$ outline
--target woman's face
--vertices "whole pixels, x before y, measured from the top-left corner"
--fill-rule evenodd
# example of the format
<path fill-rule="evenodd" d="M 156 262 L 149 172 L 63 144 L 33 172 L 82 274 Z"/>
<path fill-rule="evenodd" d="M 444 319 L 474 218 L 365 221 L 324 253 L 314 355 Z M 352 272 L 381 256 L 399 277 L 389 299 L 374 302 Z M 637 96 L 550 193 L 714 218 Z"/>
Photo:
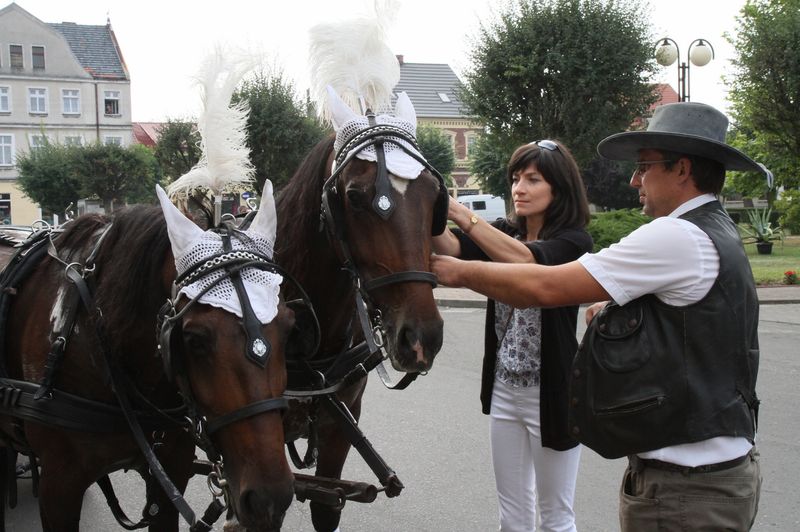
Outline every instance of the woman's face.
<path fill-rule="evenodd" d="M 523 169 L 513 174 L 511 190 L 514 209 L 517 216 L 525 218 L 543 216 L 553 199 L 551 186 L 537 168 L 534 163 Z"/>

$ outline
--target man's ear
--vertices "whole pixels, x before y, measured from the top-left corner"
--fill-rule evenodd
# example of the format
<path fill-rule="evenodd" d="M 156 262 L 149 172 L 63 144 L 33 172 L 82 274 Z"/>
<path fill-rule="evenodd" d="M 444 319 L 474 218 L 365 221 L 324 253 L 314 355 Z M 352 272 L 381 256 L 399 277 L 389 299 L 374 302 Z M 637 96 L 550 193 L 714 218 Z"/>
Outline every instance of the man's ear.
<path fill-rule="evenodd" d="M 679 166 L 679 171 L 678 176 L 682 178 L 682 180 L 688 179 L 692 172 L 692 165 L 691 160 L 687 157 L 682 157 L 676 162 Z"/>

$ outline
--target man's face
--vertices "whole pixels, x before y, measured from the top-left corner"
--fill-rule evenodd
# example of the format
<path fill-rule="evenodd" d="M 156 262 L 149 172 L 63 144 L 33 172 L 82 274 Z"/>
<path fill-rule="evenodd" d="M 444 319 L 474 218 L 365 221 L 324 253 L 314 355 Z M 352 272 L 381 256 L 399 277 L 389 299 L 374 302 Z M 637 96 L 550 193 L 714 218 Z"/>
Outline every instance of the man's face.
<path fill-rule="evenodd" d="M 654 218 L 670 214 L 681 202 L 678 195 L 678 173 L 682 171 L 683 166 L 675 161 L 666 160 L 660 151 L 649 149 L 639 150 L 638 164 L 630 180 L 630 185 L 638 190 L 640 203 L 643 207 L 643 213 Z M 675 162 L 668 171 L 665 163 Z"/>

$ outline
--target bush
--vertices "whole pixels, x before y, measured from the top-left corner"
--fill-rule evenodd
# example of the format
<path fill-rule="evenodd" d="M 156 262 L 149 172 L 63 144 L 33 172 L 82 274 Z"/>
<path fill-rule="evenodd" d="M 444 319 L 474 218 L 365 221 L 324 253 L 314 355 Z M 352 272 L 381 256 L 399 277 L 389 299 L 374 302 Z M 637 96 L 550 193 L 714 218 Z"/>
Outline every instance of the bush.
<path fill-rule="evenodd" d="M 776 210 L 781 213 L 779 223 L 782 228 L 789 231 L 794 235 L 800 234 L 800 190 L 786 190 L 781 195 L 780 199 L 776 200 L 774 205 Z"/>
<path fill-rule="evenodd" d="M 592 219 L 587 229 L 594 240 L 594 251 L 596 252 L 617 242 L 642 225 L 649 222 L 651 219 L 643 214 L 637 209 L 623 209 L 614 211 L 596 213 L 592 215 Z"/>

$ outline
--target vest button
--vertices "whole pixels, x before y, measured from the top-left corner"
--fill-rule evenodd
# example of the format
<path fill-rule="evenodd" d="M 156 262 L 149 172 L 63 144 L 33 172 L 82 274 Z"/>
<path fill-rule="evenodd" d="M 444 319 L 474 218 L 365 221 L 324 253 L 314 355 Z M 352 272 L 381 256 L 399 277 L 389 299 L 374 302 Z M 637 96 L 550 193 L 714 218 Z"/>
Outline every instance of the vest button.
<path fill-rule="evenodd" d="M 635 318 L 634 319 L 630 319 L 628 323 L 629 327 L 633 328 L 634 326 L 635 328 L 638 322 Z"/>
<path fill-rule="evenodd" d="M 573 375 L 575 378 L 579 378 L 581 375 L 581 374 L 580 370 L 576 368 L 576 369 L 573 370 Z"/>
<path fill-rule="evenodd" d="M 604 332 L 606 329 L 606 324 L 604 323 L 600 323 L 598 327 L 599 331 Z"/>
<path fill-rule="evenodd" d="M 572 434 L 577 436 L 578 434 L 579 436 L 580 431 L 579 427 L 575 426 L 572 429 Z"/>
<path fill-rule="evenodd" d="M 579 404 L 579 400 L 577 397 L 573 397 L 571 401 L 572 406 L 576 406 Z"/>

